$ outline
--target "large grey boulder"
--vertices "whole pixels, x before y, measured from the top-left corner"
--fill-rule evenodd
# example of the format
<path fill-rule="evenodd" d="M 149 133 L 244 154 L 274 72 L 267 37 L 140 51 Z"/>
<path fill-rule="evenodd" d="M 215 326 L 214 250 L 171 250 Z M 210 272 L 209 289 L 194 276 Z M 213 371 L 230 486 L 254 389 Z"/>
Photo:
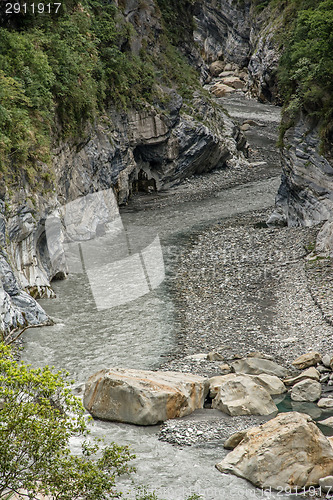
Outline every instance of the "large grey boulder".
<path fill-rule="evenodd" d="M 263 374 L 258 375 L 243 375 L 250 378 L 255 383 L 260 385 L 271 395 L 278 395 L 282 394 L 287 391 L 287 389 L 283 382 L 277 377 L 273 375 Z M 210 395 L 213 399 L 216 395 L 220 386 L 227 380 L 233 379 L 235 376 L 235 374 L 225 374 L 226 375 L 215 376 L 209 379 L 210 387 Z M 227 375 L 230 375 L 228 379 Z"/>
<path fill-rule="evenodd" d="M 308 415 L 295 412 L 289 413 L 282 413 L 273 419 L 258 427 L 250 429 L 238 446 L 216 465 L 217 469 L 224 473 L 231 473 L 248 480 L 260 488 L 286 489 L 287 487 L 293 489 L 319 485 L 320 478 L 333 474 L 333 450 L 329 442 Z"/>
<path fill-rule="evenodd" d="M 272 361 L 266 359 L 258 358 L 247 357 L 234 361 L 231 365 L 236 373 L 243 373 L 248 374 L 257 375 L 265 373 L 270 375 L 274 375 L 278 377 L 283 378 L 287 376 L 287 370 L 283 367 Z"/>
<path fill-rule="evenodd" d="M 110 370 L 101 370 L 90 377 L 86 384 L 84 396 L 84 406 L 93 416 L 100 419 L 142 425 L 154 425 L 165 420 L 188 415 L 196 409 L 202 408 L 208 391 L 208 380 L 202 377 L 185 373 L 175 372 L 157 372 L 141 370 L 115 368 Z"/>
<path fill-rule="evenodd" d="M 279 395 L 284 393 L 288 390 L 287 389 L 285 385 L 278 377 L 274 375 L 265 374 L 262 374 L 258 375 L 251 375 L 252 380 L 260 385 L 271 395 Z"/>
<path fill-rule="evenodd" d="M 248 415 L 268 415 L 277 411 L 277 408 L 270 395 L 262 386 L 254 381 L 251 377 L 244 375 L 231 374 L 219 379 L 223 379 L 217 387 L 217 391 L 212 403 L 212 407 L 233 416 Z M 216 392 L 213 388 L 213 394 Z"/>
<path fill-rule="evenodd" d="M 314 380 L 306 379 L 299 382 L 293 386 L 291 393 L 291 399 L 294 401 L 300 401 L 300 402 L 304 401 L 313 402 L 319 400 L 321 393 L 321 384 Z"/>

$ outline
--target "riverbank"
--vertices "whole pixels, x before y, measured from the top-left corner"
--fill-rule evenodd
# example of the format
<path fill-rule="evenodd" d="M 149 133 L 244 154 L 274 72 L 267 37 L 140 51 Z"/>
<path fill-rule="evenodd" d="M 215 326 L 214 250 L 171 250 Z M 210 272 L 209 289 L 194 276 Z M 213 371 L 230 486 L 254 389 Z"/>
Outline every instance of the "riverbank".
<path fill-rule="evenodd" d="M 68 279 L 53 283 L 57 298 L 52 300 L 42 299 L 41 304 L 55 321 L 53 326 L 30 330 L 26 337 L 26 346 L 22 354 L 24 360 L 36 367 L 46 364 L 69 371 L 78 391 L 91 375 L 102 368 L 120 367 L 155 370 L 161 368 L 196 372 L 209 375 L 219 373 L 222 361 L 194 360 L 185 356 L 197 353 L 218 350 L 231 356 L 238 352 L 237 337 L 239 331 L 244 333 L 244 341 L 255 337 L 257 330 L 249 331 L 244 328 L 252 325 L 252 309 L 241 324 L 237 324 L 235 319 L 244 317 L 245 309 L 236 306 L 240 299 L 245 300 L 250 290 L 241 271 L 240 280 L 235 270 L 247 269 L 251 286 L 262 246 L 269 248 L 273 234 L 280 235 L 288 232 L 287 228 L 278 229 L 263 227 L 274 205 L 274 197 L 279 184 L 279 168 L 274 135 L 264 142 L 262 135 L 274 126 L 277 130 L 278 119 L 268 127 L 253 127 L 252 132 L 258 131 L 258 143 L 265 146 L 259 153 L 250 144 L 249 164 L 245 161 L 205 176 L 195 177 L 167 192 L 137 196 L 121 212 L 123 226 L 140 238 L 141 247 L 146 248 L 158 235 L 164 255 L 165 279 L 161 285 L 138 299 L 127 302 L 120 306 L 100 309 L 96 306 L 87 274 L 71 274 Z M 161 498 L 182 500 L 188 497 L 190 489 L 199 493 L 212 484 L 215 490 L 203 493 L 206 500 L 249 498 L 249 484 L 231 475 L 220 474 L 213 466 L 227 453 L 223 448 L 224 439 L 235 430 L 254 426 L 259 422 L 257 417 L 231 418 L 218 411 L 205 409 L 193 413 L 189 418 L 169 420 L 161 429 L 157 426 L 149 428 L 96 420 L 92 431 L 96 437 L 107 436 L 107 440 L 131 446 L 136 455 L 137 481 L 143 484 L 153 484 Z M 227 328 L 232 314 L 234 329 L 229 330 L 229 351 L 221 350 L 224 332 Z M 223 295 L 214 284 L 215 278 L 223 280 L 228 265 L 230 282 L 224 284 Z M 234 302 L 234 310 L 225 312 L 225 327 L 221 330 L 222 306 L 230 308 Z M 258 281 L 255 285 L 260 293 L 268 278 L 255 276 Z M 253 498 L 261 498 L 261 491 L 251 487 L 250 493 Z M 194 285 L 204 283 L 208 291 L 216 292 L 216 297 Z M 202 332 L 201 322 L 209 320 L 207 330 Z M 300 242 L 296 258 L 305 253 Z M 249 342 L 247 351 L 245 342 L 243 352 L 256 349 Z M 250 294 L 254 305 L 258 299 L 254 291 Z M 174 490 L 165 492 L 163 488 L 171 483 Z M 279 237 L 280 247 L 286 252 L 284 240 Z M 225 252 L 218 247 L 226 241 Z M 271 118 L 272 108 L 268 107 L 267 116 Z M 158 434 L 166 442 L 157 441 Z M 264 154 L 270 150 L 267 162 Z M 275 355 L 275 343 L 270 354 Z M 219 320 L 213 324 L 217 312 Z M 262 349 L 263 341 L 256 344 Z M 257 104 L 258 110 L 266 106 Z M 240 251 L 246 254 L 240 258 Z M 262 313 L 258 308 L 257 317 Z"/>
<path fill-rule="evenodd" d="M 177 274 L 176 291 L 179 319 L 181 326 L 178 333 L 178 352 L 168 363 L 169 369 L 188 370 L 191 355 L 203 352 L 218 351 L 226 360 L 245 355 L 252 351 L 260 351 L 273 357 L 278 362 L 286 365 L 299 355 L 310 350 L 317 350 L 323 353 L 330 352 L 333 329 L 327 318 L 313 297 L 326 301 L 326 308 L 331 302 L 327 285 L 318 279 L 322 266 L 328 271 L 332 266 L 331 259 L 307 260 L 319 228 L 281 228 L 261 227 L 268 215 L 269 210 L 237 216 L 215 225 L 197 237 L 182 254 Z M 190 363 L 192 370 L 201 375 L 213 376 L 215 368 L 198 361 Z"/>
<path fill-rule="evenodd" d="M 268 209 L 252 211 L 223 219 L 191 238 L 178 259 L 173 293 L 176 299 L 177 348 L 162 365 L 161 369 L 188 372 L 209 377 L 222 374 L 221 365 L 253 352 L 260 352 L 282 365 L 290 368 L 291 361 L 303 353 L 314 350 L 324 354 L 332 354 L 333 323 L 331 314 L 333 302 L 332 281 L 332 259 L 321 259 L 311 254 L 321 225 L 310 228 L 267 226 L 266 222 L 273 209 Z M 219 443 L 234 431 L 259 424 L 249 417 L 236 420 L 229 418 L 223 420 L 210 412 L 198 413 L 188 420 L 167 422 L 161 428 L 160 439 L 181 446 L 199 444 L 204 441 Z M 274 129 L 272 139 L 260 149 L 260 135 L 252 134 L 256 146 L 250 145 L 250 153 L 254 150 L 258 161 L 252 170 L 253 180 L 272 177 L 278 171 L 273 159 L 278 157 L 273 141 Z M 243 169 L 231 177 L 243 187 L 247 182 L 247 170 Z M 218 360 L 209 361 L 204 357 L 209 353 L 218 353 Z M 214 173 L 204 179 L 213 189 Z M 269 161 L 261 164 L 267 156 L 267 144 L 270 148 Z M 226 194 L 230 186 L 226 181 L 223 189 Z"/>

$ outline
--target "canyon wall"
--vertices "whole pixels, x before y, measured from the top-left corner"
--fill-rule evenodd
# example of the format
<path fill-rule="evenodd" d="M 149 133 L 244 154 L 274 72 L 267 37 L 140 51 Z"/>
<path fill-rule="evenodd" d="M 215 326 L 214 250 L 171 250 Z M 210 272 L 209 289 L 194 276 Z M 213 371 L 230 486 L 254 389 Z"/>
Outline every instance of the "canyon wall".
<path fill-rule="evenodd" d="M 119 205 L 126 203 L 131 195 L 138 190 L 149 192 L 165 189 L 193 174 L 207 172 L 215 168 L 223 168 L 230 159 L 237 162 L 241 156 L 245 141 L 238 128 L 223 111 L 222 107 L 214 105 L 198 90 L 185 102 L 176 90 L 164 87 L 161 91 L 164 98 L 155 104 L 149 104 L 138 110 L 128 108 L 122 110 L 112 107 L 88 129 L 81 143 L 59 141 L 53 152 L 54 190 L 41 194 L 22 187 L 9 196 L 5 188 L 0 191 L 0 275 L 2 284 L 0 288 L 0 330 L 7 332 L 15 327 L 48 322 L 48 318 L 34 298 L 53 296 L 51 280 L 65 278 L 67 271 L 63 260 L 51 261 L 45 233 L 45 221 L 54 210 L 78 198 L 99 190 L 113 189 Z M 203 83 L 211 78 L 208 70 L 211 63 L 221 60 L 248 69 L 247 93 L 263 101 L 280 103 L 277 82 L 277 69 L 280 53 L 274 36 L 276 27 L 265 11 L 260 13 L 254 9 L 251 0 L 204 0 L 193 5 L 194 25 L 188 28 L 186 39 L 178 46 L 200 73 Z M 276 210 L 269 221 L 293 225 L 311 225 L 330 219 L 333 210 L 332 161 L 321 154 L 318 128 L 312 129 L 306 116 L 300 116 L 298 122 L 286 132 L 282 154 L 282 180 L 276 202 Z M 135 54 L 148 49 L 157 59 L 165 48 L 158 44 L 164 29 L 160 9 L 156 1 L 118 0 L 123 15 L 132 26 L 131 51 Z M 331 233 L 326 227 L 320 248 L 325 249 L 333 248 Z"/>
<path fill-rule="evenodd" d="M 176 90 L 164 87 L 161 91 L 163 98 L 155 105 L 147 104 L 139 109 L 110 107 L 94 124 L 88 125 L 81 143 L 70 141 L 59 141 L 53 152 L 53 190 L 44 189 L 43 194 L 32 190 L 26 185 L 18 186 L 14 193 L 9 194 L 7 189 L 1 191 L 0 218 L 0 236 L 1 240 L 0 267 L 1 286 L 0 293 L 0 330 L 4 332 L 30 324 L 46 323 L 48 318 L 35 299 L 55 296 L 50 283 L 52 279 L 66 278 L 67 270 L 63 259 L 51 260 L 44 224 L 48 217 L 62 206 L 96 191 L 112 189 L 119 205 L 126 203 L 133 192 L 140 191 L 149 192 L 164 189 L 190 176 L 226 166 L 229 159 L 236 161 L 241 158 L 245 140 L 238 128 L 222 110 L 206 99 L 200 91 L 196 92 L 185 103 Z M 137 54 L 144 48 L 158 57 L 164 46 L 156 44 L 163 30 L 160 10 L 154 1 L 125 0 L 119 3 L 126 21 L 132 24 L 131 52 Z M 196 65 L 202 66 L 204 73 L 207 67 L 194 48 L 191 52 Z M 93 222 L 98 228 L 98 219 Z"/>

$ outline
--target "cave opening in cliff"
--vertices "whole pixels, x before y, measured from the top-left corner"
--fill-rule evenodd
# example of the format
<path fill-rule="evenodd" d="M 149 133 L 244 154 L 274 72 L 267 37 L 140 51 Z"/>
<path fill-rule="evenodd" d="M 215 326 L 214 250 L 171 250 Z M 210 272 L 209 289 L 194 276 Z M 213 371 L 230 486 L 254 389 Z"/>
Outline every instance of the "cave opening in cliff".
<path fill-rule="evenodd" d="M 162 164 L 160 160 L 158 152 L 154 148 L 146 146 L 138 146 L 133 150 L 135 162 L 137 166 L 132 184 L 132 192 L 141 192 L 148 193 L 157 192 L 159 185 L 159 178 L 158 171 L 161 170 Z"/>

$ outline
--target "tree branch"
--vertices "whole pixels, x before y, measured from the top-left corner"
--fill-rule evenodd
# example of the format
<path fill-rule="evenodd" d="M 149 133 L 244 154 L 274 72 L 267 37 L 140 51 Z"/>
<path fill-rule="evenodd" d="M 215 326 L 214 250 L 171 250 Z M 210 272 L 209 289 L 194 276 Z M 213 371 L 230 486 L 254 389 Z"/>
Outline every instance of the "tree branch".
<path fill-rule="evenodd" d="M 34 325 L 29 325 L 25 327 L 17 334 L 15 338 L 11 339 L 13 333 L 14 333 L 19 329 L 17 328 L 16 328 L 5 338 L 3 342 L 7 345 L 10 345 L 14 343 L 27 329 L 32 328 L 36 328 L 45 326 L 49 326 L 52 324 L 48 322 L 49 323 L 45 323 Z"/>

